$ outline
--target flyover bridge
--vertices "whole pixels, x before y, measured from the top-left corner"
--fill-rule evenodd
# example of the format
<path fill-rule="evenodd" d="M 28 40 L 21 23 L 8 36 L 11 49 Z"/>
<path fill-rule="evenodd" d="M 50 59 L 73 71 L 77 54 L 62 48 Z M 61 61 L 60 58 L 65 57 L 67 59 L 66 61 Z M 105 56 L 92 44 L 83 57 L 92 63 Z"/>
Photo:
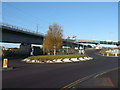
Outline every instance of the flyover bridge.
<path fill-rule="evenodd" d="M 21 43 L 20 46 L 20 52 L 24 54 L 30 55 L 31 49 L 31 44 L 36 44 L 41 45 L 43 42 L 44 35 L 43 34 L 39 34 L 34 32 L 31 30 L 25 29 L 20 27 L 7 24 L 1 23 L 0 24 L 0 32 L 2 32 L 2 40 L 0 40 L 0 42 L 11 43 Z"/>
<path fill-rule="evenodd" d="M 26 53 L 30 53 L 31 48 L 31 44 L 33 44 L 42 45 L 44 36 L 43 34 L 40 34 L 28 29 L 22 28 L 17 26 L 9 25 L 11 24 L 0 23 L 0 31 L 2 34 L 2 40 L 1 38 L 0 42 L 13 43 L 21 43 L 20 48 L 22 52 Z M 75 46 L 73 47 L 77 46 L 77 44 L 73 42 L 68 42 L 70 41 L 63 40 L 63 45 L 68 46 Z"/>
<path fill-rule="evenodd" d="M 97 44 L 95 45 L 99 44 L 103 44 L 114 45 L 120 45 L 120 42 L 107 41 L 94 40 L 88 40 L 80 39 L 77 39 L 73 40 L 69 40 L 70 42 L 79 43 L 84 43 Z"/>
<path fill-rule="evenodd" d="M 2 40 L 0 40 L 0 42 L 13 43 L 21 43 L 32 44 L 36 44 L 41 45 L 43 42 L 44 35 L 42 34 L 37 33 L 31 30 L 16 26 L 10 25 L 11 24 L 0 23 L 0 30 L 2 33 Z M 72 44 L 77 45 L 73 42 L 71 42 L 69 41 L 64 39 L 63 41 L 64 45 L 70 45 L 70 43 L 74 43 Z"/>
<path fill-rule="evenodd" d="M 2 42 L 13 43 L 19 43 L 34 44 L 42 44 L 44 35 L 42 34 L 35 33 L 34 31 L 27 29 L 16 26 L 11 25 L 2 23 L 0 24 L 0 28 L 3 28 L 1 29 L 2 31 Z"/>
<path fill-rule="evenodd" d="M 37 33 L 31 30 L 22 28 L 17 26 L 10 25 L 8 24 L 0 23 L 0 32 L 2 32 L 2 40 L 0 40 L 0 42 L 15 43 L 21 43 L 20 47 L 23 52 L 27 52 L 29 53 L 31 49 L 31 44 L 35 44 L 42 45 L 44 36 L 45 35 Z M 64 39 L 63 42 L 63 46 L 79 47 L 84 45 L 80 44 L 81 43 L 88 43 L 97 44 L 95 45 L 100 44 L 109 44 L 120 45 L 120 43 L 116 42 L 108 43 L 103 41 L 87 40 L 82 40 L 78 39 L 74 40 L 70 40 Z"/>

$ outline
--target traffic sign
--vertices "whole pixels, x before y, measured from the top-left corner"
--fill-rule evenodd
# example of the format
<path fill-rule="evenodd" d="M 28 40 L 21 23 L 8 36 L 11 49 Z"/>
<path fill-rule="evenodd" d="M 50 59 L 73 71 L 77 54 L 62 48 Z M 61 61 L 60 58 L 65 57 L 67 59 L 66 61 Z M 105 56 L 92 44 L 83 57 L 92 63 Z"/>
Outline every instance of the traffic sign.
<path fill-rule="evenodd" d="M 3 62 L 3 68 L 7 68 L 8 66 L 7 67 L 8 61 L 8 59 L 4 59 Z"/>

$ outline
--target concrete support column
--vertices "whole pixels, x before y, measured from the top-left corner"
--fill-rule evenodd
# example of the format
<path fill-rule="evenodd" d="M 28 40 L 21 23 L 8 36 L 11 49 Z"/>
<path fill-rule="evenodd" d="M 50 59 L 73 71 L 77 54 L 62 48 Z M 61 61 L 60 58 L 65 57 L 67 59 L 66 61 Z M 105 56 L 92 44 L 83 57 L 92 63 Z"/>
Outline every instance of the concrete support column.
<path fill-rule="evenodd" d="M 31 44 L 21 43 L 20 48 L 21 53 L 25 55 L 30 55 L 31 49 Z"/>
<path fill-rule="evenodd" d="M 77 48 L 78 46 L 78 51 L 80 49 L 80 45 L 78 43 Z"/>
<path fill-rule="evenodd" d="M 120 50 L 120 45 L 118 45 L 117 46 Z"/>
<path fill-rule="evenodd" d="M 100 44 L 99 43 L 95 45 L 97 46 L 94 48 L 99 49 L 100 49 Z"/>

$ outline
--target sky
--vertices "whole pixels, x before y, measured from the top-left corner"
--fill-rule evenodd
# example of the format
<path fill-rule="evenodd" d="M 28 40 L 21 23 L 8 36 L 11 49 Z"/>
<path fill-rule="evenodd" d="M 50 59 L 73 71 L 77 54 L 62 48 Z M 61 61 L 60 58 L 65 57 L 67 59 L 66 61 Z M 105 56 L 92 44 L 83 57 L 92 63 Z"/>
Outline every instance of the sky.
<path fill-rule="evenodd" d="M 66 38 L 69 36 L 76 36 L 76 39 L 80 39 L 97 40 L 107 40 L 118 41 L 118 3 L 116 2 L 3 2 L 2 5 L 2 21 L 9 24 L 18 26 L 29 29 L 35 31 L 36 31 L 36 27 L 38 23 L 38 29 L 41 34 L 46 34 L 48 29 L 48 26 L 52 24 L 56 23 L 62 26 L 63 30 L 64 38 Z"/>

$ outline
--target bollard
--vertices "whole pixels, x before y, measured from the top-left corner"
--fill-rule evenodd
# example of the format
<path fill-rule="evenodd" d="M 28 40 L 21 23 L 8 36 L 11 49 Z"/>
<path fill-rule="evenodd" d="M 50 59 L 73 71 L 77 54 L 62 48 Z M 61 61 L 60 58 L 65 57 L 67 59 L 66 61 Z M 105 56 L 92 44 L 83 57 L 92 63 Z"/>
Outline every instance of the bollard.
<path fill-rule="evenodd" d="M 110 48 L 109 51 L 112 51 Z"/>
<path fill-rule="evenodd" d="M 8 67 L 7 62 L 8 64 L 8 59 L 4 59 L 3 62 L 3 68 L 7 68 Z"/>
<path fill-rule="evenodd" d="M 104 52 L 103 55 L 104 57 Z"/>
<path fill-rule="evenodd" d="M 107 56 L 109 56 L 109 53 L 107 53 Z"/>
<path fill-rule="evenodd" d="M 117 53 L 114 55 L 117 56 Z"/>

